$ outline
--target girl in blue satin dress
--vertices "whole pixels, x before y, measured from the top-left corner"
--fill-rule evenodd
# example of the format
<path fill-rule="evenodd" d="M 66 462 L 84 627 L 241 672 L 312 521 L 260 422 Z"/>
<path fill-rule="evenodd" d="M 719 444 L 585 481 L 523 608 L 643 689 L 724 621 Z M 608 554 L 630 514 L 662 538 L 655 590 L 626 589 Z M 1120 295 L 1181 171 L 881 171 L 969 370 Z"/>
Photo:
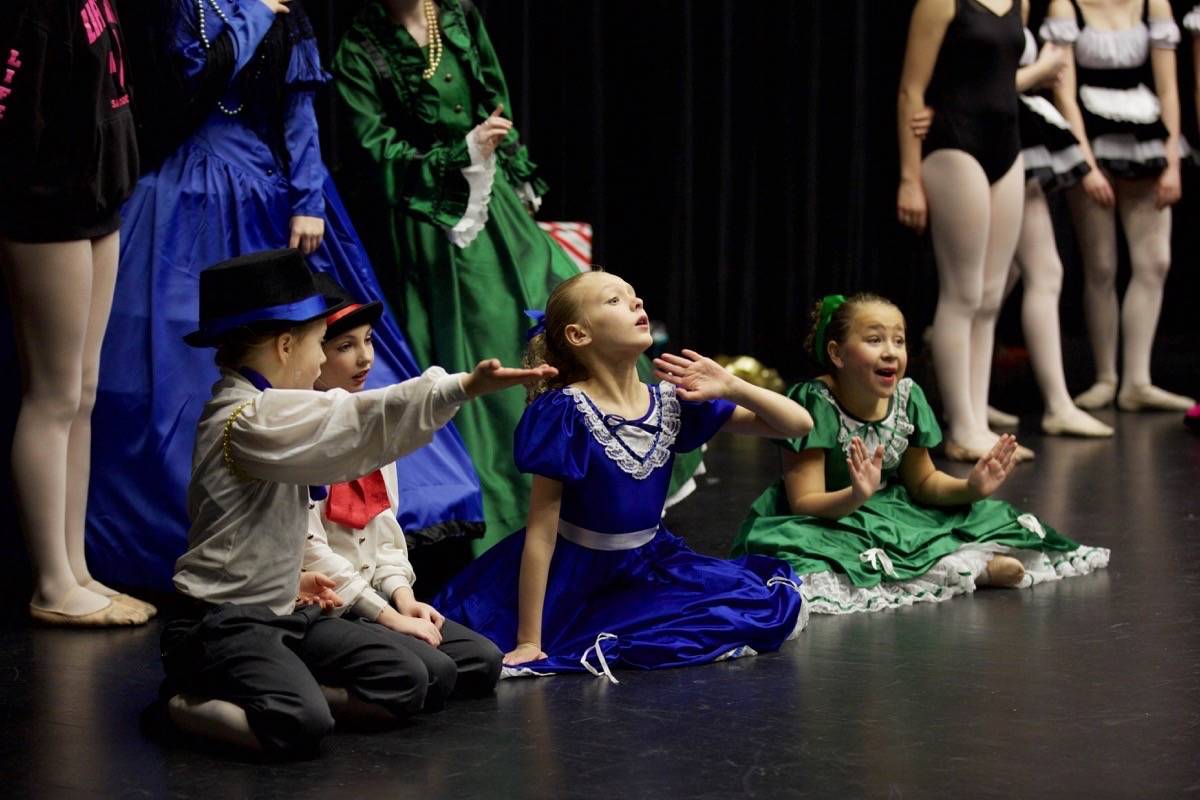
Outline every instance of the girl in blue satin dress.
<path fill-rule="evenodd" d="M 186 120 L 181 130 L 170 129 L 157 144 L 161 161 L 142 176 L 122 211 L 120 266 L 111 321 L 103 350 L 96 418 L 107 422 L 95 430 L 92 496 L 88 511 L 89 546 L 96 561 L 132 585 L 169 587 L 175 558 L 183 551 L 188 526 L 184 502 L 196 423 L 218 372 L 209 355 L 183 345 L 196 314 L 200 269 L 240 254 L 290 246 L 302 249 L 309 264 L 358 296 L 381 296 L 374 272 L 322 159 L 313 104 L 315 94 L 330 77 L 321 67 L 315 39 L 300 3 L 275 0 L 156 0 L 163 17 L 149 24 L 158 32 L 154 56 L 167 116 Z M 457 431 L 440 429 L 432 444 L 399 461 L 401 523 L 418 540 L 482 533 L 482 505 L 477 478 Z M 395 322 L 385 318 L 375 329 L 379 382 L 397 382 L 422 372 Z M 140 125 L 164 124 L 164 120 L 147 117 Z"/>
<path fill-rule="evenodd" d="M 611 668 L 653 669 L 697 664 L 773 650 L 803 629 L 807 615 L 793 570 L 778 560 L 754 555 L 730 561 L 699 555 L 662 526 L 661 518 L 674 456 L 700 446 L 720 430 L 770 437 L 811 429 L 811 418 L 803 408 L 780 395 L 746 384 L 712 361 L 690 351 L 655 359 L 661 384 L 645 385 L 637 378 L 636 360 L 651 343 L 647 316 L 633 288 L 617 276 L 597 271 L 568 278 L 551 293 L 544 316 L 532 332 L 528 364 L 549 363 L 560 374 L 537 388 L 514 436 L 517 468 L 534 475 L 527 529 L 502 540 L 451 581 L 434 603 L 443 613 L 486 635 L 506 651 L 506 676 L 586 671 L 613 679 Z"/>

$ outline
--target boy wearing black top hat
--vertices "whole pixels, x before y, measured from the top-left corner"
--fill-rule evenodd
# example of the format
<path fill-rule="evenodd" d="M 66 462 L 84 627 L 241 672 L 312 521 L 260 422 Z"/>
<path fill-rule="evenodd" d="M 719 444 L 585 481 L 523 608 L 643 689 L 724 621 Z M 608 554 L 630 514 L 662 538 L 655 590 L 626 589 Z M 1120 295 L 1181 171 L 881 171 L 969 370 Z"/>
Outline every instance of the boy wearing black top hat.
<path fill-rule="evenodd" d="M 541 379 L 542 371 L 506 369 L 494 360 L 481 363 L 472 373 L 451 375 L 434 366 L 419 377 L 384 388 L 355 393 L 311 390 L 325 358 L 321 346 L 327 316 L 345 305 L 344 299 L 324 296 L 298 250 L 276 250 L 231 259 L 200 273 L 200 328 L 184 338 L 192 346 L 216 348 L 221 375 L 199 421 L 187 502 L 191 521 L 187 551 L 176 561 L 175 587 L 190 600 L 190 612 L 165 626 L 162 641 L 169 714 L 181 729 L 281 756 L 308 755 L 334 723 L 321 685 L 344 689 L 350 707 L 398 718 L 423 709 L 429 674 L 394 634 L 377 625 L 323 615 L 321 606 L 339 602 L 324 576 L 309 573 L 301 586 L 301 571 L 312 487 L 347 481 L 369 473 L 424 444 L 471 397 Z M 302 591 L 312 603 L 296 607 Z"/>

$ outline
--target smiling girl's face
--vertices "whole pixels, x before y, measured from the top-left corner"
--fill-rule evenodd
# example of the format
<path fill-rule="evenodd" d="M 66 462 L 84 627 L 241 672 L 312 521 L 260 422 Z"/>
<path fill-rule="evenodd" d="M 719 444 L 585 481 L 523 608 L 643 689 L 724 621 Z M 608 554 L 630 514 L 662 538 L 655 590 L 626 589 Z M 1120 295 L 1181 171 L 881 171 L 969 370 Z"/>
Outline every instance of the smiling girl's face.
<path fill-rule="evenodd" d="M 323 347 L 326 359 L 314 388 L 325 390 L 336 388 L 341 388 L 349 392 L 357 392 L 363 388 L 374 360 L 373 329 L 368 323 L 338 334 L 324 342 Z"/>
<path fill-rule="evenodd" d="M 829 358 L 836 368 L 838 383 L 850 383 L 874 396 L 882 398 L 890 397 L 906 371 L 907 359 L 904 318 L 898 308 L 887 303 L 869 302 L 856 305 L 848 334 L 843 343 L 830 343 Z"/>

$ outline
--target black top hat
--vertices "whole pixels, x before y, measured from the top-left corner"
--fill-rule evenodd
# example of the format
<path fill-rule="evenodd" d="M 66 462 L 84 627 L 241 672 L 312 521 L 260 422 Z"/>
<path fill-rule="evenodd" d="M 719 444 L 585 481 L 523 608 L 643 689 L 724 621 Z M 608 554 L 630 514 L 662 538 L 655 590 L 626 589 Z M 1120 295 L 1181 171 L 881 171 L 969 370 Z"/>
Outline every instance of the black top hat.
<path fill-rule="evenodd" d="M 233 332 L 244 329 L 265 331 L 304 324 L 326 316 L 347 304 L 341 293 L 326 295 L 315 281 L 314 274 L 300 252 L 295 249 L 280 249 L 253 253 L 230 259 L 204 269 L 200 274 L 199 329 L 182 337 L 187 344 L 197 347 L 219 346 Z"/>
<path fill-rule="evenodd" d="M 357 303 L 349 296 L 348 292 L 326 273 L 317 272 L 314 277 L 318 288 L 325 296 L 337 296 L 346 302 L 327 316 L 327 327 L 325 339 L 327 341 L 350 330 L 365 324 L 375 325 L 382 315 L 383 307 L 380 301 Z"/>

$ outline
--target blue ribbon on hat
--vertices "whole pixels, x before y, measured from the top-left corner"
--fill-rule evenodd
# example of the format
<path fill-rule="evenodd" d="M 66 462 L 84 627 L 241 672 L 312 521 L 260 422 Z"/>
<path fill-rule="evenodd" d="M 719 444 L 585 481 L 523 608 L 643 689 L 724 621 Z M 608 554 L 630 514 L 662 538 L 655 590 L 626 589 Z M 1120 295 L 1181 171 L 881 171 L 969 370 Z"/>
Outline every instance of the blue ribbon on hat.
<path fill-rule="evenodd" d="M 544 334 L 546 326 L 544 312 L 536 309 L 526 309 L 523 314 L 536 323 L 526 333 L 527 342 L 539 334 Z"/>
<path fill-rule="evenodd" d="M 297 321 L 314 318 L 321 315 L 328 307 L 328 303 L 324 295 L 318 294 L 299 301 L 251 310 L 243 313 L 205 321 L 200 328 L 200 334 L 207 338 L 219 336 L 239 327 L 261 321 Z"/>

